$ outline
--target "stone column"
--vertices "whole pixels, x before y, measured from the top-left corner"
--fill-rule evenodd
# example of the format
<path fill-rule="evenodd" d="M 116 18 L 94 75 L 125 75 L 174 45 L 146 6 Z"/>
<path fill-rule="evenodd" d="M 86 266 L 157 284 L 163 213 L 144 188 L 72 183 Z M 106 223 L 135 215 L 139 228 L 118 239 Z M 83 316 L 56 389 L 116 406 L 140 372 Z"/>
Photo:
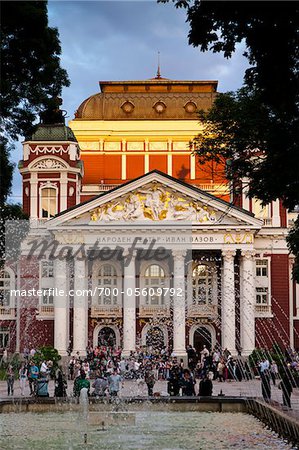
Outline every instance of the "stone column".
<path fill-rule="evenodd" d="M 66 259 L 59 260 L 58 259 L 54 261 L 54 272 L 55 288 L 56 288 L 54 300 L 54 346 L 58 351 L 61 356 L 66 356 L 69 343 L 69 307 L 68 284 L 68 267 Z"/>
<path fill-rule="evenodd" d="M 236 340 L 235 313 L 235 287 L 234 280 L 235 282 L 234 269 L 234 261 L 235 251 L 227 250 L 222 251 L 223 263 L 222 286 L 222 303 L 221 307 L 222 313 L 222 349 L 227 348 L 232 354 L 236 354 L 235 342 Z"/>
<path fill-rule="evenodd" d="M 254 261 L 254 252 L 245 250 L 241 252 L 242 258 L 241 272 L 242 292 L 242 296 L 240 299 L 240 338 L 243 356 L 247 356 L 255 349 L 255 298 L 256 294 L 255 289 L 255 281 L 254 270 L 255 266 Z"/>
<path fill-rule="evenodd" d="M 83 295 L 83 291 L 87 289 L 87 285 L 86 264 L 85 260 L 75 259 L 74 276 L 74 291 L 73 314 L 73 353 L 79 352 L 80 356 L 85 356 L 88 339 L 88 298 L 87 294 Z"/>
<path fill-rule="evenodd" d="M 123 348 L 122 355 L 126 357 L 129 356 L 131 351 L 135 352 L 136 346 L 136 303 L 135 290 L 136 284 L 135 261 L 135 252 L 131 253 L 126 253 L 124 256 L 124 294 L 123 309 Z"/>
<path fill-rule="evenodd" d="M 186 295 L 185 292 L 185 260 L 186 250 L 176 250 L 172 252 L 173 256 L 174 264 L 173 274 L 174 272 L 173 287 L 175 293 L 173 297 L 173 352 L 178 358 L 182 358 L 186 359 L 185 315 L 186 315 L 185 300 Z"/>

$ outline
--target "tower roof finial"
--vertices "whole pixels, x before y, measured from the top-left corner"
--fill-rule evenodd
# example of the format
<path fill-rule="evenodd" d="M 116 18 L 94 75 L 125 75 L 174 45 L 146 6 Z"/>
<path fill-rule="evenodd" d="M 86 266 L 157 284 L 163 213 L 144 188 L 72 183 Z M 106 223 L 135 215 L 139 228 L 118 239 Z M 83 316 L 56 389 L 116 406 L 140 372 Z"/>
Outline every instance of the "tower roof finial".
<path fill-rule="evenodd" d="M 158 65 L 157 70 L 156 79 L 161 79 L 160 66 L 160 51 L 158 51 Z"/>

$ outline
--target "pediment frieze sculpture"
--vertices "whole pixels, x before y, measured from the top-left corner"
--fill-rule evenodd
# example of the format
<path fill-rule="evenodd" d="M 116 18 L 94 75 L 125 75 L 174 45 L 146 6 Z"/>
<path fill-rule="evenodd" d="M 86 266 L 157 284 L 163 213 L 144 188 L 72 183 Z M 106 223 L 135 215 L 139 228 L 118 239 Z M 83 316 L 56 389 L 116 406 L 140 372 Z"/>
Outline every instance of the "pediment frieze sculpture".
<path fill-rule="evenodd" d="M 153 221 L 172 220 L 179 220 L 190 221 L 200 223 L 215 223 L 217 219 L 214 211 L 206 205 L 202 205 L 190 198 L 185 197 L 181 194 L 170 190 L 162 186 L 154 184 L 140 188 L 118 199 L 107 202 L 91 211 L 90 216 L 92 221 L 102 221 L 106 222 L 117 221 L 126 221 L 149 220 Z"/>

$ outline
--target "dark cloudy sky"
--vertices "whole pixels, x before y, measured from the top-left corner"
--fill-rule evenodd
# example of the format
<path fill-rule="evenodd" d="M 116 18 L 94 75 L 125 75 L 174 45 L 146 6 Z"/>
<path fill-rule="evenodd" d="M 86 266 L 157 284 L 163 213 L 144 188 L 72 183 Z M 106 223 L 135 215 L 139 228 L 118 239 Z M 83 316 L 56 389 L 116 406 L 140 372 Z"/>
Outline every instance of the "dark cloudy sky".
<path fill-rule="evenodd" d="M 242 55 L 243 49 L 241 44 L 231 60 L 224 59 L 222 55 L 209 52 L 203 53 L 188 45 L 188 27 L 185 10 L 175 8 L 173 3 L 161 4 L 151 0 L 125 1 L 70 1 L 49 1 L 48 8 L 50 26 L 55 26 L 59 30 L 62 49 L 61 64 L 68 72 L 72 85 L 63 92 L 63 108 L 67 110 L 69 119 L 73 118 L 74 112 L 85 98 L 99 91 L 98 81 L 103 80 L 141 80 L 155 76 L 157 68 L 157 52 L 160 51 L 161 69 L 162 76 L 172 79 L 219 80 L 218 90 L 222 92 L 239 88 L 248 62 Z M 12 201 L 21 201 L 21 179 L 16 168 L 14 179 Z M 13 155 L 15 161 L 21 160 L 21 151 L 19 145 Z"/>

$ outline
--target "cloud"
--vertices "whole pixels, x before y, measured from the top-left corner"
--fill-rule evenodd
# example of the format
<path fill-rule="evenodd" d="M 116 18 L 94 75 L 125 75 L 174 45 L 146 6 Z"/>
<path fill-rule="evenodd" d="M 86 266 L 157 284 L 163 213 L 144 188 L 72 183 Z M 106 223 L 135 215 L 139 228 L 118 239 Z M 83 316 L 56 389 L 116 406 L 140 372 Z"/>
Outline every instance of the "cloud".
<path fill-rule="evenodd" d="M 173 79 L 219 79 L 219 91 L 235 90 L 241 86 L 245 68 L 248 66 L 246 60 L 242 55 L 243 49 L 241 44 L 232 59 L 226 61 L 221 54 L 214 54 L 210 52 L 202 53 L 197 49 L 188 45 L 188 27 L 185 10 L 175 8 L 173 3 L 159 4 L 153 1 L 49 1 L 48 6 L 50 26 L 58 27 L 62 49 L 61 64 L 68 71 L 72 86 L 63 90 L 63 107 L 68 113 L 70 120 L 81 102 L 99 90 L 98 81 L 105 80 L 147 79 L 155 76 L 157 68 L 157 51 L 161 52 L 161 71 L 163 76 Z M 16 173 L 13 187 L 14 195 L 21 196 L 20 176 Z M 12 155 L 15 161 L 22 158 L 19 150 Z"/>

